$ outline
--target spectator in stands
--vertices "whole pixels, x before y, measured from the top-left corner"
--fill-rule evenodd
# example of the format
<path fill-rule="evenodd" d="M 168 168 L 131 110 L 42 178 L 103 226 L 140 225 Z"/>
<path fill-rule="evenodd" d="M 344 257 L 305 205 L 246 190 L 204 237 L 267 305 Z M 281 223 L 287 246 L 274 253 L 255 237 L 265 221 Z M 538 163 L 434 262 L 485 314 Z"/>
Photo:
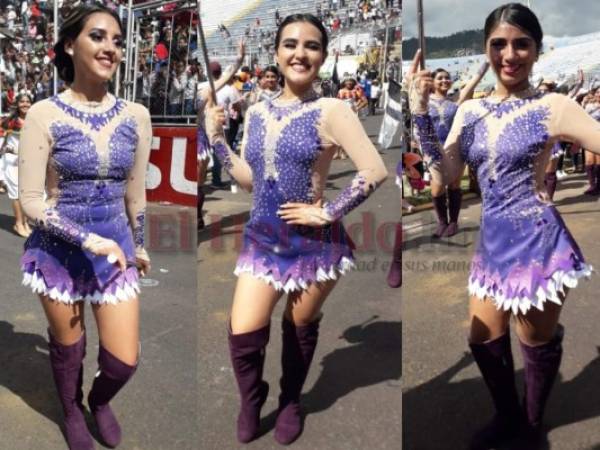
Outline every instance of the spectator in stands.
<path fill-rule="evenodd" d="M 192 115 L 196 113 L 195 106 L 198 84 L 200 80 L 199 66 L 197 62 L 193 62 L 188 66 L 187 82 L 185 86 L 184 93 L 184 115 Z"/>
<path fill-rule="evenodd" d="M 175 61 L 175 69 L 171 74 L 170 85 L 168 99 L 168 115 L 181 115 L 183 110 L 183 102 L 184 92 L 187 82 L 187 75 L 185 71 L 185 63 L 182 61 Z"/>

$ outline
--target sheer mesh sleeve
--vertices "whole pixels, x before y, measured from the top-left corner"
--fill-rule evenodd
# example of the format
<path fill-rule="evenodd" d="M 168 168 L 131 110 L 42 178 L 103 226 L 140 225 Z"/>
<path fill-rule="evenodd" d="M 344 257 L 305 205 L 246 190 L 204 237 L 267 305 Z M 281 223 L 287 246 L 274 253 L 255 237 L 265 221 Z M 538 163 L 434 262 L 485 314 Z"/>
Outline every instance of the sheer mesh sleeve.
<path fill-rule="evenodd" d="M 130 224 L 131 224 L 137 258 L 149 260 L 144 241 L 145 231 L 146 191 L 145 181 L 147 168 L 150 154 L 152 138 L 152 129 L 150 115 L 147 109 L 141 106 L 136 105 L 136 121 L 138 125 L 138 142 L 135 154 L 134 164 L 129 174 L 127 184 L 125 199 L 126 209 Z"/>
<path fill-rule="evenodd" d="M 347 214 L 367 199 L 370 194 L 387 178 L 387 170 L 379 154 L 367 135 L 357 115 L 345 102 L 333 99 L 325 102 L 321 127 L 324 142 L 330 143 L 343 149 L 351 159 L 357 168 L 357 172 L 350 184 L 344 188 L 336 198 L 324 205 L 324 210 L 330 221 L 335 221 Z"/>
<path fill-rule="evenodd" d="M 556 136 L 566 141 L 579 142 L 582 147 L 594 153 L 600 154 L 600 122 L 593 119 L 578 103 L 564 95 L 554 94 L 550 99 L 553 113 L 553 131 Z"/>
<path fill-rule="evenodd" d="M 50 157 L 52 149 L 50 136 L 47 128 L 43 124 L 44 110 L 35 104 L 28 113 L 21 134 L 19 149 L 19 198 L 25 215 L 35 222 L 36 226 L 72 244 L 86 249 L 85 241 L 94 235 L 83 226 L 59 214 L 58 210 L 49 202 L 44 200 L 45 187 L 47 174 L 52 168 L 48 165 L 52 163 Z"/>

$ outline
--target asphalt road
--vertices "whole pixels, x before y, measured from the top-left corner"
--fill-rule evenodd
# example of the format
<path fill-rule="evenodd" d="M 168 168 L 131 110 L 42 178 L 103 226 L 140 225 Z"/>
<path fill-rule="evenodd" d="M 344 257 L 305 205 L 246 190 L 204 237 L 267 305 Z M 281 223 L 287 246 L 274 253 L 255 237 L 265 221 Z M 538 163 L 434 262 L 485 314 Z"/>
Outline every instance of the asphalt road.
<path fill-rule="evenodd" d="M 195 208 L 182 208 L 173 206 L 149 205 L 147 240 L 153 268 L 148 277 L 158 282 L 157 286 L 141 288 L 141 360 L 135 376 L 112 403 L 122 425 L 124 438 L 120 450 L 161 450 L 197 448 L 200 434 L 197 428 L 196 382 L 197 378 L 197 319 L 195 260 Z M 29 289 L 22 286 L 19 263 L 24 241 L 12 232 L 13 218 L 9 199 L 4 194 L 0 198 L 0 283 L 2 287 L 0 299 L 0 450 L 65 450 L 66 445 L 59 428 L 62 418 L 62 412 L 56 393 L 48 359 L 45 316 L 37 298 Z M 97 336 L 92 313 L 87 309 L 88 345 L 84 376 L 84 390 L 86 396 L 96 371 Z"/>
<path fill-rule="evenodd" d="M 465 449 L 472 433 L 488 421 L 493 412 L 491 399 L 478 370 L 468 351 L 467 291 L 468 266 L 479 231 L 480 205 L 478 198 L 467 202 L 462 211 L 460 220 L 461 232 L 449 240 L 434 242 L 429 237 L 434 228 L 431 210 L 405 217 L 403 309 L 404 328 L 403 339 L 403 389 L 404 449 Z M 600 311 L 598 304 L 599 281 L 597 275 L 570 292 L 560 320 L 565 326 L 564 354 L 559 376 L 548 403 L 546 412 L 547 436 L 546 448 L 554 450 L 600 450 L 600 391 L 597 384 L 600 378 Z M 596 268 L 600 267 L 600 242 L 598 238 L 600 215 L 600 201 L 582 195 L 585 183 L 583 175 L 573 175 L 561 182 L 555 198 L 558 208 L 589 262 Z M 522 360 L 516 337 L 513 332 L 513 348 L 519 389 L 522 388 Z"/>
<path fill-rule="evenodd" d="M 382 154 L 391 176 L 371 197 L 344 220 L 346 227 L 356 232 L 358 270 L 343 277 L 325 303 L 319 342 L 302 398 L 307 411 L 304 434 L 290 447 L 298 449 L 400 449 L 402 433 L 401 421 L 402 325 L 400 289 L 390 289 L 385 282 L 391 251 L 393 226 L 399 219 L 399 192 L 393 181 L 400 154 L 397 147 L 386 151 Z M 229 310 L 236 279 L 233 273 L 237 255 L 235 247 L 250 206 L 250 196 L 244 193 L 208 190 L 205 208 L 207 221 L 215 223 L 201 233 L 198 257 L 200 350 L 198 354 L 199 398 L 200 406 L 199 425 L 204 449 L 270 449 L 279 447 L 272 435 L 279 391 L 280 321 L 283 302 L 277 306 L 272 322 L 271 341 L 267 350 L 265 377 L 272 388 L 263 411 L 262 436 L 249 445 L 238 445 L 235 436 L 235 424 L 239 403 L 238 393 L 229 359 L 226 330 Z M 356 169 L 349 160 L 333 162 L 326 194 L 330 199 L 352 179 Z M 375 138 L 378 131 L 381 116 L 365 120 L 366 131 Z M 370 241 L 377 241 L 376 230 L 384 230 L 389 226 L 389 236 L 378 244 L 371 245 Z"/>

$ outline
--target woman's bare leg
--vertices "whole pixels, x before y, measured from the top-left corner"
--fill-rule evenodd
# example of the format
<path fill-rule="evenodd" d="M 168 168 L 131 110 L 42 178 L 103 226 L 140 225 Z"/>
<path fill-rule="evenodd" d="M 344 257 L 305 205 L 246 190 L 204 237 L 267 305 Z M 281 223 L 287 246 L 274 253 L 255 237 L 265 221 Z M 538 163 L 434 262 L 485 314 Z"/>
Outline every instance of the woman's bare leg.
<path fill-rule="evenodd" d="M 71 345 L 79 341 L 85 329 L 84 316 L 84 302 L 77 302 L 72 304 L 68 304 L 53 300 L 44 295 L 40 295 L 39 297 L 48 321 L 50 333 L 60 344 L 67 346 Z"/>
<path fill-rule="evenodd" d="M 542 345 L 548 342 L 555 336 L 561 311 L 563 306 L 548 301 L 544 305 L 544 312 L 532 307 L 526 315 L 520 315 L 516 316 L 516 331 L 519 338 L 522 343 L 533 347 Z M 565 289 L 565 295 L 560 295 L 561 301 L 564 304 L 569 289 Z"/>
<path fill-rule="evenodd" d="M 100 342 L 103 347 L 115 357 L 126 364 L 134 367 L 138 363 L 139 343 L 139 301 L 137 297 L 130 300 L 113 304 L 96 304 L 92 305 L 93 312 L 95 316 Z"/>
<path fill-rule="evenodd" d="M 282 293 L 276 290 L 264 281 L 256 278 L 246 273 L 242 273 L 238 278 L 234 295 L 231 313 L 231 327 L 232 335 L 246 333 L 262 328 L 268 324 L 273 310 Z"/>
<path fill-rule="evenodd" d="M 313 322 L 320 316 L 320 311 L 325 301 L 330 293 L 336 285 L 337 280 L 331 280 L 326 282 L 312 283 L 306 290 L 293 292 L 288 295 L 286 307 L 284 313 L 284 317 L 298 326 L 303 326 Z"/>
<path fill-rule="evenodd" d="M 483 343 L 487 341 L 495 340 L 506 333 L 509 325 L 510 317 L 510 313 L 496 307 L 495 303 L 491 299 L 487 298 L 483 301 L 473 295 L 470 299 L 469 310 L 470 324 L 470 330 L 469 341 L 472 343 Z"/>

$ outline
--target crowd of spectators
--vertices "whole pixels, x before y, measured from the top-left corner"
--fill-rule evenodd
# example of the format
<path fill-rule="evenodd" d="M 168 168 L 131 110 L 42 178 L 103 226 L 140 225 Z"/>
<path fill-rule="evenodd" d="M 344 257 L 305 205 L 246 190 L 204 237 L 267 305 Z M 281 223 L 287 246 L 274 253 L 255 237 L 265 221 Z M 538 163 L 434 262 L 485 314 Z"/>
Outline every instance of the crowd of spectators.
<path fill-rule="evenodd" d="M 203 80 L 202 69 L 198 61 L 196 28 L 192 23 L 191 9 L 169 14 L 172 8 L 186 6 L 181 4 L 164 6 L 159 13 L 148 10 L 139 18 L 141 37 L 139 56 L 138 77 L 135 95 L 136 101 L 146 104 L 154 115 L 195 115 L 196 91 L 197 83 Z M 39 0 L 28 1 L 10 0 L 0 0 L 0 56 L 1 112 L 7 114 L 19 92 L 27 91 L 36 102 L 52 95 L 54 91 L 53 49 L 54 37 L 54 2 Z M 63 18 L 82 1 L 58 0 L 59 14 Z M 102 2 L 107 6 L 116 9 L 121 5 L 128 5 L 128 0 Z M 65 88 L 59 80 L 58 87 L 59 91 Z"/>

